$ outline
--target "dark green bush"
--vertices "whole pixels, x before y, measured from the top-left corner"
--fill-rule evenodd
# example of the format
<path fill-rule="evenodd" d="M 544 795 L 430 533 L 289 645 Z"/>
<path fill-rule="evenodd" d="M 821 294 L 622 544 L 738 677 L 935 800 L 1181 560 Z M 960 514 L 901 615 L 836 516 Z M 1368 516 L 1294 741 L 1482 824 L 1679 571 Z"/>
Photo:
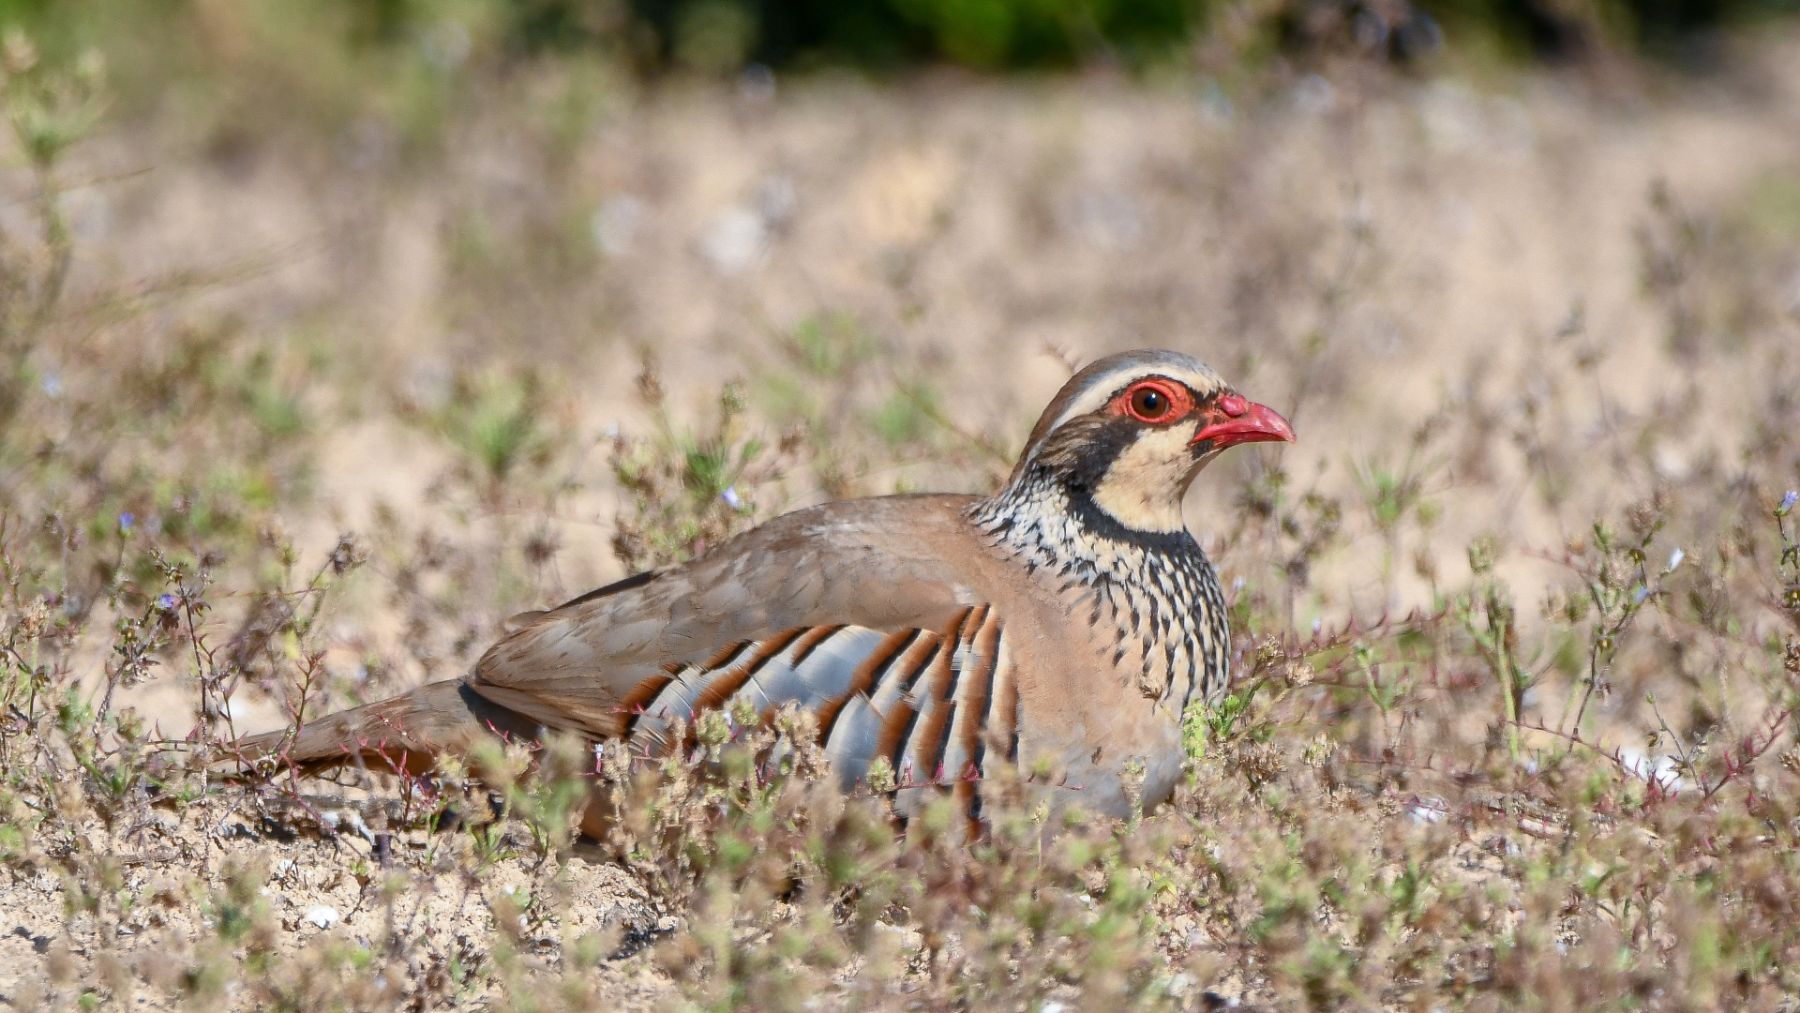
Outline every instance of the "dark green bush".
<path fill-rule="evenodd" d="M 673 68 L 728 74 L 754 64 L 792 70 L 842 64 L 882 73 L 937 62 L 1001 71 L 1054 69 L 1102 63 L 1139 67 L 1179 58 L 1208 37 L 1230 7 L 1228 0 L 503 0 L 478 0 L 452 5 L 416 0 L 263 0 L 249 4 L 247 17 L 281 24 L 300 13 L 309 24 L 334 26 L 348 50 L 415 45 L 452 20 L 476 40 L 515 58 L 550 50 L 619 56 L 646 74 Z M 1585 6 L 1544 0 L 1281 0 L 1230 13 L 1234 26 L 1253 25 L 1251 40 L 1236 40 L 1239 59 L 1340 47 L 1404 62 L 1439 48 L 1476 49 L 1526 61 L 1579 61 L 1606 49 L 1682 58 L 1702 48 L 1716 31 L 1800 12 L 1800 0 L 1605 0 Z M 38 0 L 0 0 L 0 26 L 26 26 L 51 50 L 59 40 L 129 32 L 133 22 L 166 26 L 187 18 L 204 21 L 192 4 L 176 1 L 126 3 L 99 9 Z"/>

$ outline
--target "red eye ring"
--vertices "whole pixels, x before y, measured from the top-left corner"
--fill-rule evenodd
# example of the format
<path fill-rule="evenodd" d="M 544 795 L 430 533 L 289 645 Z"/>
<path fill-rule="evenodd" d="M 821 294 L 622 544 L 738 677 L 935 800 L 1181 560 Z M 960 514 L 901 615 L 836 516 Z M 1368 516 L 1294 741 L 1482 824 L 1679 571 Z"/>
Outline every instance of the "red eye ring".
<path fill-rule="evenodd" d="M 1168 423 L 1184 416 L 1192 407 L 1191 398 L 1184 388 L 1164 380 L 1142 380 L 1127 388 L 1116 400 L 1117 410 L 1141 423 L 1153 425 Z"/>

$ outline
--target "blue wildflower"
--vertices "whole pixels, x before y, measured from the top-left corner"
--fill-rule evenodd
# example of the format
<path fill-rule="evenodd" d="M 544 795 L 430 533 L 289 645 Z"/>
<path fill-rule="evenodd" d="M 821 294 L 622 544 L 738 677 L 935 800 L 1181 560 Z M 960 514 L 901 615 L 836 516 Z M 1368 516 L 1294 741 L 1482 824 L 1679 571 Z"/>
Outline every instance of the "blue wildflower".
<path fill-rule="evenodd" d="M 174 610 L 176 605 L 176 599 L 174 595 L 166 593 L 159 596 L 156 603 L 158 609 L 165 612 L 169 612 Z"/>
<path fill-rule="evenodd" d="M 121 532 L 129 532 L 133 527 L 135 523 L 135 515 L 129 511 L 124 511 L 119 514 L 117 519 L 119 528 Z"/>
<path fill-rule="evenodd" d="M 1794 490 L 1788 490 L 1776 508 L 1776 516 L 1780 517 L 1785 516 L 1792 511 L 1798 501 L 1800 503 L 1800 491 Z"/>
<path fill-rule="evenodd" d="M 720 495 L 721 500 L 733 510 L 740 510 L 744 509 L 744 502 L 733 485 L 726 488 Z"/>

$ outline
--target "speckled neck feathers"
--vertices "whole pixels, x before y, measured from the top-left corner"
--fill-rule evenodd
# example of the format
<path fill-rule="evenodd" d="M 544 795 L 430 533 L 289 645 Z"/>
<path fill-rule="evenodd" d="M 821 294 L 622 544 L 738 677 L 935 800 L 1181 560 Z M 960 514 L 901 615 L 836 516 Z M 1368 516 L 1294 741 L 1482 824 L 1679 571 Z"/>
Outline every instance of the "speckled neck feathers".
<path fill-rule="evenodd" d="M 1229 631 L 1222 590 L 1210 561 L 1188 532 L 1139 532 L 1126 529 L 1079 490 L 1073 490 L 1048 469 L 1030 469 L 1018 475 L 999 493 L 972 506 L 969 517 L 1000 549 L 1015 556 L 1034 579 L 1049 582 L 1070 601 L 1072 618 L 1096 626 L 1109 623 L 1117 632 L 1117 647 L 1110 661 L 1121 677 L 1133 680 L 1144 694 L 1179 713 L 1195 696 L 1212 703 L 1222 696 L 1229 679 Z"/>

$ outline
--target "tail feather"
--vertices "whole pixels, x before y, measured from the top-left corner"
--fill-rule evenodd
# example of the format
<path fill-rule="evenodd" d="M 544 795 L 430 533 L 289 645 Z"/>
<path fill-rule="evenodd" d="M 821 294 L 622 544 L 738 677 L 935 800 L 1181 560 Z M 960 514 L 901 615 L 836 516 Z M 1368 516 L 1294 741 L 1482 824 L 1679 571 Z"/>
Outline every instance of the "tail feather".
<path fill-rule="evenodd" d="M 442 755 L 470 760 L 482 742 L 537 740 L 544 728 L 526 716 L 492 702 L 473 691 L 462 679 L 431 683 L 395 698 L 322 717 L 299 727 L 241 738 L 215 755 L 210 766 L 219 773 L 272 766 L 306 775 L 345 765 L 420 776 L 431 772 Z M 612 824 L 610 808 L 596 794 L 582 810 L 581 831 L 597 841 L 605 839 Z M 483 777 L 479 764 L 470 772 Z"/>
<path fill-rule="evenodd" d="M 535 738 L 537 729 L 519 715 L 486 701 L 459 679 L 431 683 L 403 695 L 306 722 L 299 730 L 285 729 L 239 739 L 220 754 L 218 764 L 256 766 L 269 764 L 308 773 L 346 765 L 419 775 L 429 772 L 441 755 L 469 756 L 478 743 L 504 737 Z"/>

